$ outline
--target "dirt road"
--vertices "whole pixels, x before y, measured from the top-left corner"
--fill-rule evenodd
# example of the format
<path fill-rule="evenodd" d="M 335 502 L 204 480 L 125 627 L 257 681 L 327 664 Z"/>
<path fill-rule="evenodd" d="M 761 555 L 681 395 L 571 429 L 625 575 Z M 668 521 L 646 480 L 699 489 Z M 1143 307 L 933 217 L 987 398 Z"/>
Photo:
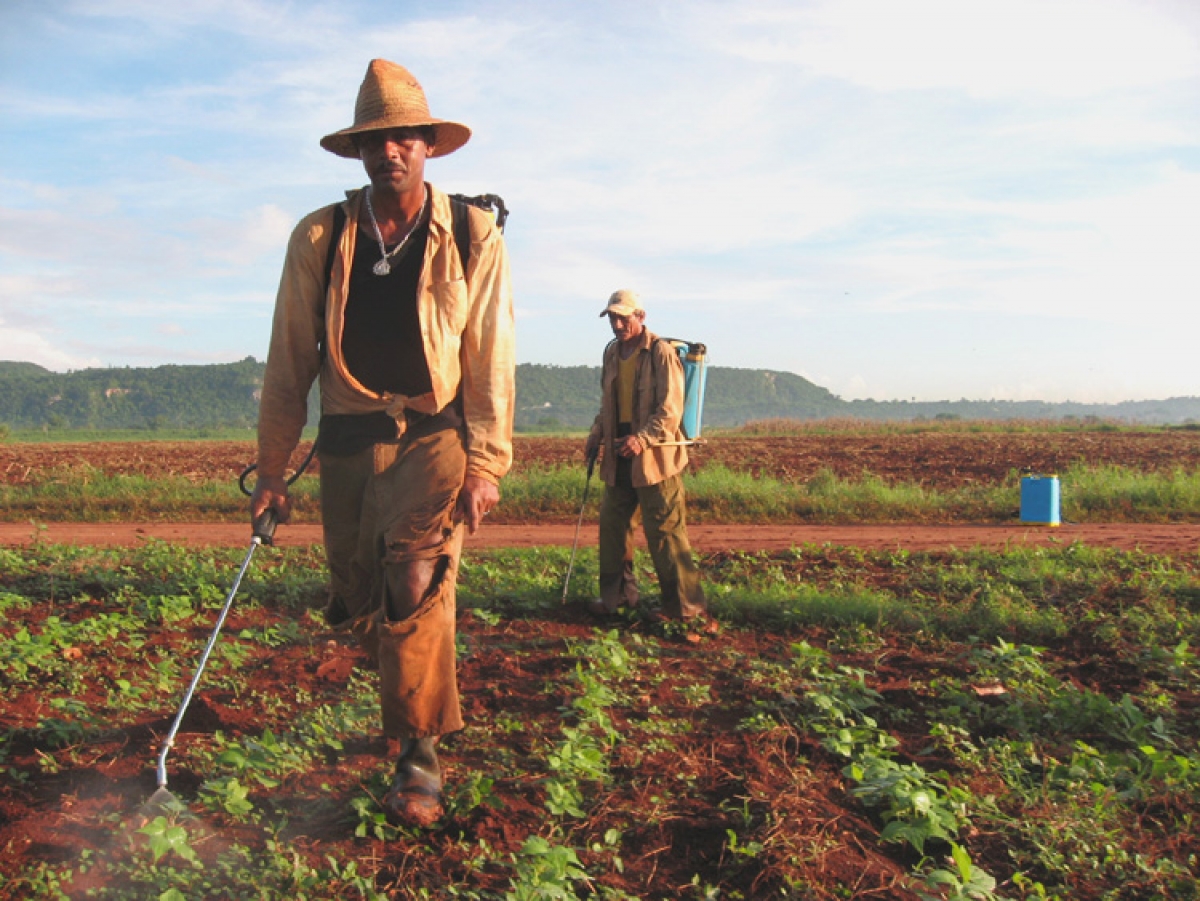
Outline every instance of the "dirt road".
<path fill-rule="evenodd" d="M 1172 555 L 1200 554 L 1200 524 L 1067 524 L 1057 527 L 1022 525 L 870 525 L 848 526 L 765 525 L 692 525 L 689 530 L 693 544 L 701 553 L 728 550 L 782 550 L 805 544 L 828 544 L 880 549 L 895 548 L 914 550 L 1082 543 L 1091 545 Z M 186 524 L 158 523 L 52 523 L 36 526 L 25 523 L 0 523 L 0 546 L 27 546 L 35 541 L 100 546 L 133 546 L 152 539 L 193 546 L 249 546 L 249 525 L 218 523 Z M 574 535 L 573 525 L 517 525 L 491 524 L 467 539 L 467 548 L 570 546 Z M 281 526 L 276 537 L 278 546 L 302 546 L 321 542 L 320 527 L 315 525 Z M 580 546 L 596 546 L 598 539 L 594 522 L 580 529 Z"/>

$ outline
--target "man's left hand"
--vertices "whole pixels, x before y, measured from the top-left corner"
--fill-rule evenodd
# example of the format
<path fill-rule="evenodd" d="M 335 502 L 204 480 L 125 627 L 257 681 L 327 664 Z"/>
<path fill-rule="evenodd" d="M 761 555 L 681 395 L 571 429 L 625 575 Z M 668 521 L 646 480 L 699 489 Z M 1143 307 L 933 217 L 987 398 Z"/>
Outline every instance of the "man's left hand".
<path fill-rule="evenodd" d="M 469 533 L 474 534 L 482 522 L 483 517 L 495 507 L 500 498 L 498 486 L 488 480 L 475 476 L 467 475 L 459 493 L 453 517 L 454 522 L 465 522 Z"/>

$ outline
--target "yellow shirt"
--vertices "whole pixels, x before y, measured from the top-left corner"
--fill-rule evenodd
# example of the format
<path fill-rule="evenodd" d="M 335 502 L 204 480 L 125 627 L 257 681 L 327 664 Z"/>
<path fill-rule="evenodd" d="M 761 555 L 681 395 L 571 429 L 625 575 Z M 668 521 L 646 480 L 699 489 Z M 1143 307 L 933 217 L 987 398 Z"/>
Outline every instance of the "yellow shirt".
<path fill-rule="evenodd" d="M 617 390 L 618 410 L 618 422 L 624 424 L 631 424 L 633 420 L 634 408 L 634 386 L 638 353 L 633 353 L 626 359 L 621 359 L 618 354 Z"/>
<path fill-rule="evenodd" d="M 646 450 L 632 459 L 632 478 L 635 488 L 656 484 L 683 471 L 687 466 L 688 458 L 680 423 L 682 415 L 685 380 L 683 367 L 675 348 L 645 329 L 637 342 L 637 351 L 632 358 L 636 360 L 634 417 L 631 423 L 631 433 L 637 436 Z M 601 406 L 588 438 L 602 444 L 604 451 L 600 464 L 600 476 L 608 486 L 616 484 L 616 436 L 619 430 L 618 372 L 621 364 L 618 341 L 610 341 L 603 353 L 601 385 Z"/>

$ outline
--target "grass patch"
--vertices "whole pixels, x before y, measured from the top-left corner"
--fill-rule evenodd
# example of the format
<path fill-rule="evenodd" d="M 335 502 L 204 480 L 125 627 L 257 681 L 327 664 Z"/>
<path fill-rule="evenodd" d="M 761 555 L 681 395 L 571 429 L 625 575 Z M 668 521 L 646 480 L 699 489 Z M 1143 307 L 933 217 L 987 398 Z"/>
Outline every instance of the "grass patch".
<path fill-rule="evenodd" d="M 1014 470 L 999 484 L 943 489 L 930 485 L 888 482 L 872 474 L 845 479 L 823 469 L 803 483 L 711 465 L 685 475 L 690 520 L 699 523 L 1010 523 L 1018 520 L 1020 474 Z M 0 486 L 0 516 L 9 521 L 242 521 L 247 503 L 234 481 L 197 481 L 181 476 L 108 475 L 86 464 L 49 470 L 36 482 Z M 1200 522 L 1200 471 L 1137 472 L 1126 468 L 1073 466 L 1061 474 L 1063 520 L 1070 522 Z M 574 522 L 583 500 L 586 476 L 577 466 L 531 468 L 513 473 L 502 483 L 503 501 L 496 520 Z M 292 488 L 295 522 L 319 522 L 318 479 L 304 476 Z M 596 518 L 604 486 L 594 474 L 584 515 Z"/>
<path fill-rule="evenodd" d="M 240 521 L 247 515 L 248 500 L 235 481 L 196 481 L 180 476 L 109 475 L 87 465 L 54 469 L 46 473 L 44 478 L 34 483 L 0 486 L 0 505 L 5 521 L 39 520 L 56 522 L 199 521 Z M 297 522 L 319 522 L 319 488 L 317 479 L 299 480 L 290 491 Z"/>
<path fill-rule="evenodd" d="M 1115 466 L 1072 469 L 1064 481 L 1064 491 L 1069 489 L 1070 502 L 1066 510 L 1076 521 L 1151 521 L 1158 522 L 1195 521 L 1200 514 L 1200 471 L 1188 471 L 1181 468 L 1154 476 Z"/>
<path fill-rule="evenodd" d="M 684 477 L 688 493 L 689 516 L 697 522 L 813 522 L 847 524 L 901 522 L 1014 522 L 1019 518 L 1021 474 L 1013 470 L 1002 483 L 949 489 L 910 483 L 891 483 L 871 474 L 850 480 L 823 469 L 806 482 L 791 482 L 711 465 Z M 1061 475 L 1064 520 L 1079 522 L 1200 522 L 1200 473 L 1179 469 L 1163 473 L 1146 473 L 1118 467 L 1073 466 Z"/>

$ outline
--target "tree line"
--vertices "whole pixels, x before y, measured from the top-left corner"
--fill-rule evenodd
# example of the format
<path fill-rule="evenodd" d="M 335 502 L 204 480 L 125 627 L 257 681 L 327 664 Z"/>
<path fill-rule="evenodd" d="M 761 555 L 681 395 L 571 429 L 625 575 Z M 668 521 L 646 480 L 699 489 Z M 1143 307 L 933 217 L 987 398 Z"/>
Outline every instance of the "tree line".
<path fill-rule="evenodd" d="M 249 428 L 255 427 L 265 364 L 249 357 L 235 363 L 203 365 L 168 365 L 149 368 L 98 368 L 56 373 L 31 363 L 0 361 L 0 425 L 12 429 L 94 430 Z M 877 420 L 954 419 L 1031 419 L 1098 418 L 1146 424 L 1177 424 L 1200 421 L 1200 396 L 1108 404 L 1051 403 L 1038 401 L 945 401 L 929 402 L 845 400 L 793 373 L 753 369 L 710 367 L 702 416 L 705 427 L 729 427 L 766 419 L 810 420 L 842 417 Z M 522 364 L 517 367 L 515 428 L 523 432 L 578 430 L 590 426 L 600 403 L 600 367 Z M 310 398 L 310 423 L 318 421 L 318 401 L 315 389 Z"/>

